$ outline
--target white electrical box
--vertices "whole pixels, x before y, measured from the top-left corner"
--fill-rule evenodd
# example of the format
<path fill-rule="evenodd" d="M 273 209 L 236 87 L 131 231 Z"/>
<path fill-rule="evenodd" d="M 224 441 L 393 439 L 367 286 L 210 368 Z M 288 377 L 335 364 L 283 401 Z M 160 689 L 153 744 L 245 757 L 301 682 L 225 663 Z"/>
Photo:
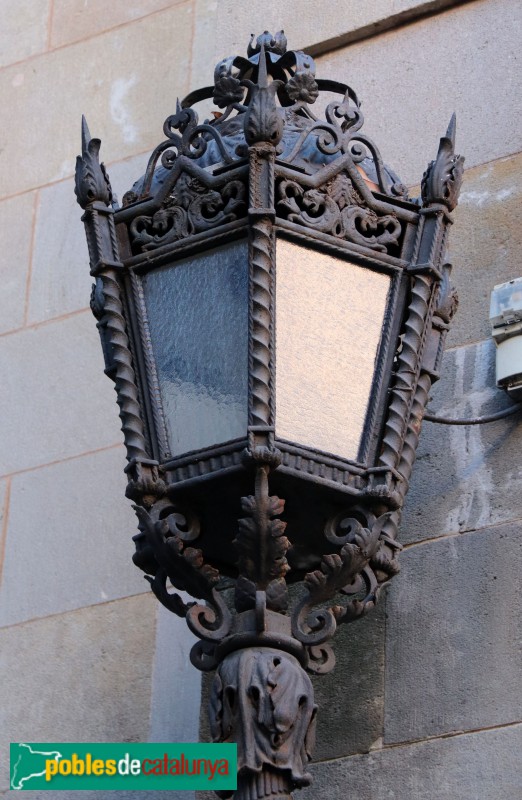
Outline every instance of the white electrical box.
<path fill-rule="evenodd" d="M 522 399 L 522 278 L 517 278 L 505 283 L 495 286 L 491 294 L 490 320 L 492 327 L 492 334 L 497 347 L 496 362 L 496 376 L 497 386 L 506 390 L 510 396 L 517 400 Z"/>

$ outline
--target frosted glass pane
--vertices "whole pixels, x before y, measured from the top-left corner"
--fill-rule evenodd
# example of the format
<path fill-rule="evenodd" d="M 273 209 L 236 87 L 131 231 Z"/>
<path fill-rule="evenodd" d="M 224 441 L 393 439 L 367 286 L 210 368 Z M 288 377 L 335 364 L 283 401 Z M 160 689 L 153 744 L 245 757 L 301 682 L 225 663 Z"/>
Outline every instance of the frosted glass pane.
<path fill-rule="evenodd" d="M 283 239 L 277 240 L 276 346 L 276 433 L 278 437 L 353 460 L 357 459 L 373 378 L 390 283 L 390 277 L 323 253 L 306 249 Z"/>
<path fill-rule="evenodd" d="M 142 279 L 152 341 L 172 456 L 247 435 L 248 352 L 248 246 L 246 241 L 240 241 L 150 272 Z"/>

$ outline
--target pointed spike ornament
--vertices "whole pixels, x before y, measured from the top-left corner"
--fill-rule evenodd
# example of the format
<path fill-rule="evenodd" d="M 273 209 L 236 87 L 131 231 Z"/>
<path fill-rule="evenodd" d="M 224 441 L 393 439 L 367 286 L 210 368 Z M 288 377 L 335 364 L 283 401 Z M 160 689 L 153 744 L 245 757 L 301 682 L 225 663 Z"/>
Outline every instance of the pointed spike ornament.
<path fill-rule="evenodd" d="M 82 149 L 82 153 L 88 150 L 89 143 L 92 138 L 90 132 L 85 115 L 82 114 L 82 125 L 81 129 Z"/>
<path fill-rule="evenodd" d="M 454 149 L 455 146 L 456 136 L 456 114 L 457 113 L 453 112 L 448 127 L 446 134 L 446 138 L 450 141 Z"/>
<path fill-rule="evenodd" d="M 444 204 L 450 212 L 456 207 L 462 182 L 464 157 L 455 154 L 456 126 L 456 115 L 453 113 L 445 136 L 441 137 L 437 156 L 435 160 L 430 163 L 422 179 L 421 189 L 423 204 L 428 205 L 434 203 Z"/>
<path fill-rule="evenodd" d="M 269 84 L 267 69 L 265 47 L 261 42 L 259 57 L 257 84 L 247 80 L 242 83 L 252 91 L 252 98 L 245 116 L 244 125 L 245 140 L 249 146 L 260 142 L 266 142 L 275 146 L 280 142 L 283 134 L 283 120 L 276 103 L 275 97 L 278 90 L 284 83 L 280 80 L 274 80 Z"/>
<path fill-rule="evenodd" d="M 76 158 L 75 183 L 75 193 L 79 204 L 83 209 L 95 202 L 101 202 L 108 206 L 112 203 L 113 196 L 109 178 L 104 166 L 99 160 L 99 155 L 101 140 L 96 138 L 92 138 L 85 118 L 82 114 L 82 154 Z"/>
<path fill-rule="evenodd" d="M 272 52 L 279 55 L 285 55 L 287 48 L 287 39 L 284 33 L 284 30 L 281 30 L 274 35 L 265 30 L 262 34 L 257 37 L 252 32 L 250 42 L 247 49 L 247 54 L 249 58 L 259 52 L 263 46 L 267 52 Z"/>

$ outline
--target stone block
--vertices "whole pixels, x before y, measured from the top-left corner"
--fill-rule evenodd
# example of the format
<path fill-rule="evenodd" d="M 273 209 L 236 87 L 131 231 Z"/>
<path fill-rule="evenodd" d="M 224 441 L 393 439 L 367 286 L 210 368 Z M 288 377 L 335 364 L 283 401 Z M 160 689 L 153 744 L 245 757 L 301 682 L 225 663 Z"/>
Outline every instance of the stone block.
<path fill-rule="evenodd" d="M 45 50 L 47 46 L 48 30 L 48 21 L 50 0 L 18 0 L 14 3 L 7 0 L 2 0 L 1 6 L 2 24 L 0 31 L 0 67 L 21 61 Z"/>
<path fill-rule="evenodd" d="M 0 789 L 5 790 L 9 787 L 8 766 L 8 747 L 10 741 L 71 742 L 135 742 L 146 741 L 149 727 L 152 658 L 154 650 L 156 600 L 150 595 L 134 597 L 2 629 L 0 633 L 0 717 L 2 774 L 0 780 Z"/>
<path fill-rule="evenodd" d="M 9 520 L 6 541 L 3 581 L 0 590 L 0 625 L 10 625 L 33 618 L 50 615 L 151 590 L 142 573 L 131 561 L 134 545 L 131 538 L 137 531 L 137 522 L 130 502 L 124 497 L 126 481 L 123 469 L 126 462 L 123 447 L 114 448 L 16 475 L 12 479 Z"/>
<path fill-rule="evenodd" d="M 0 588 L 2 584 L 2 574 L 5 555 L 6 525 L 6 516 L 8 512 L 9 494 L 9 484 L 8 480 L 0 480 Z"/>
<path fill-rule="evenodd" d="M 513 800 L 522 796 L 522 777 L 519 753 L 522 746 L 522 724 L 499 730 L 482 732 L 387 749 L 364 756 L 358 756 L 311 766 L 314 784 L 298 794 L 302 800 L 314 800 L 319 797 L 337 800 L 352 798 L 359 800 L 491 800 Z"/>
<path fill-rule="evenodd" d="M 500 160 L 466 171 L 458 208 L 455 213 L 455 223 L 451 232 L 449 244 L 450 259 L 454 264 L 452 280 L 459 293 L 460 303 L 447 342 L 448 346 L 476 341 L 490 336 L 489 311 L 491 291 L 494 285 L 522 275 L 520 256 L 522 249 L 522 229 L 519 223 L 522 212 L 522 154 Z"/>
<path fill-rule="evenodd" d="M 9 127 L 5 132 L 3 149 L 0 155 L 0 173 L 3 177 L 0 196 L 10 195 L 71 176 L 74 172 L 75 158 L 80 148 L 80 114 L 85 113 L 93 135 L 102 139 L 101 157 L 107 164 L 153 148 L 163 139 L 162 127 L 165 118 L 176 110 L 176 95 L 183 96 L 188 88 L 189 49 L 186 43 L 191 39 L 192 5 L 184 3 L 147 17 L 138 23 L 117 28 L 86 41 L 52 51 L 25 63 L 6 68 L 0 75 L 0 101 L 10 110 Z M 28 120 L 38 120 L 38 135 L 35 130 Z"/>
<path fill-rule="evenodd" d="M 150 153 L 141 154 L 119 161 L 108 164 L 107 168 L 113 192 L 116 196 L 117 200 L 120 205 L 124 194 L 131 189 L 133 185 L 140 177 L 144 175 Z"/>
<path fill-rule="evenodd" d="M 89 274 L 89 259 L 83 225 L 80 220 L 81 210 L 76 201 L 73 189 L 74 183 L 71 178 L 40 190 L 40 200 L 36 226 L 32 269 L 28 308 L 28 323 L 33 324 L 81 309 L 88 308 L 91 288 L 93 281 Z"/>
<path fill-rule="evenodd" d="M 28 323 L 35 323 L 88 307 L 93 278 L 89 275 L 89 260 L 83 224 L 81 220 L 82 211 L 75 200 L 73 178 L 45 188 L 40 191 L 40 199 L 36 230 L 28 311 Z M 145 170 L 146 160 L 142 155 L 110 166 L 109 172 L 114 191 L 121 201 L 122 196 Z"/>
<path fill-rule="evenodd" d="M 349 83 L 362 100 L 365 122 L 363 129 L 378 144 L 385 162 L 395 169 L 407 185 L 417 185 L 429 161 L 436 156 L 439 139 L 445 132 L 452 112 L 457 113 L 457 151 L 465 155 L 467 168 L 515 153 L 522 149 L 522 130 L 518 123 L 521 102 L 520 70 L 516 69 L 522 23 L 522 6 L 509 0 L 479 0 L 358 43 L 319 58 L 317 64 L 318 75 Z M 509 19 L 509 24 L 499 24 L 499 19 Z"/>
<path fill-rule="evenodd" d="M 470 530 L 522 517 L 522 468 L 520 462 L 520 449 L 522 438 L 522 414 L 517 414 L 493 423 L 469 426 L 442 425 L 424 421 L 417 457 L 408 494 L 399 539 L 404 543 Z M 512 404 L 504 392 L 495 387 L 495 345 L 491 340 L 447 351 L 443 360 L 442 377 L 432 390 L 433 400 L 428 406 L 436 414 L 457 419 L 482 416 L 495 412 Z"/>
<path fill-rule="evenodd" d="M 192 68 L 192 80 L 198 83 L 191 88 L 211 82 L 213 65 L 226 56 L 238 54 L 244 56 L 252 32 L 257 36 L 268 28 L 273 34 L 282 29 L 286 32 L 290 49 L 305 49 L 323 52 L 343 45 L 362 37 L 376 34 L 400 22 L 404 22 L 426 12 L 426 7 L 441 8 L 454 4 L 454 0 L 438 0 L 428 3 L 423 0 L 376 0 L 371 3 L 362 3 L 357 0 L 346 0 L 342 4 L 336 3 L 332 13 L 327 13 L 327 8 L 307 3 L 289 3 L 285 4 L 272 0 L 256 5 L 239 4 L 231 0 L 195 0 L 195 29 Z"/>
<path fill-rule="evenodd" d="M 0 406 L 3 410 L 3 423 L 0 430 L 0 476 L 119 443 L 122 439 L 113 383 L 103 374 L 104 365 L 98 334 L 90 311 L 51 323 L 17 332 L 0 338 L 0 362 L 3 366 L 3 378 L 0 388 Z"/>
<path fill-rule="evenodd" d="M 114 0 L 109 4 L 99 0 L 91 0 L 87 3 L 83 0 L 55 0 L 53 7 L 51 31 L 51 43 L 54 48 L 79 40 L 94 36 L 113 27 L 134 21 L 160 10 L 168 8 L 176 4 L 176 0 L 134 0 L 130 2 L 126 0 Z"/>
<path fill-rule="evenodd" d="M 193 667 L 190 661 L 190 650 L 197 640 L 188 628 L 186 623 L 158 603 L 157 619 L 156 648 L 153 669 L 149 742 L 199 742 L 199 715 L 201 696 L 201 679 L 202 673 Z M 186 602 L 194 601 L 192 597 L 183 592 L 179 592 Z M 182 687 L 182 691 L 173 691 L 174 686 Z"/>
<path fill-rule="evenodd" d="M 402 554 L 402 573 L 391 583 L 387 604 L 385 714 L 384 742 L 388 744 L 420 739 L 454 732 L 494 727 L 520 721 L 522 717 L 522 699 L 520 688 L 522 681 L 522 601 L 516 589 L 522 569 L 522 533 L 519 522 L 412 546 Z"/>
<path fill-rule="evenodd" d="M 384 704 L 385 601 L 383 597 L 380 605 L 364 619 L 339 628 L 332 642 L 336 657 L 336 665 L 329 675 L 313 677 L 315 699 L 318 706 L 317 725 L 317 738 L 313 761 L 332 759 L 347 755 L 369 751 L 383 734 Z"/>
<path fill-rule="evenodd" d="M 31 192 L 0 202 L 0 213 L 2 220 L 2 224 L 0 228 L 0 277 L 2 288 L 2 312 L 0 316 L 0 334 L 21 327 L 24 322 L 26 287 L 30 259 L 35 195 Z"/>

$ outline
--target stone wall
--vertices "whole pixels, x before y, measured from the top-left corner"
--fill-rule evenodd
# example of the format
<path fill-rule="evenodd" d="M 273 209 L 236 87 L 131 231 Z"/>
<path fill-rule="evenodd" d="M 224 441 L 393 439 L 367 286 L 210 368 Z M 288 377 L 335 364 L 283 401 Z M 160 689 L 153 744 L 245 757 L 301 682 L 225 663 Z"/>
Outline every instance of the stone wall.
<path fill-rule="evenodd" d="M 192 638 L 183 622 L 160 610 L 143 576 L 131 562 L 136 519 L 125 496 L 124 453 L 113 386 L 105 376 L 98 335 L 89 307 L 90 283 L 85 239 L 73 190 L 74 162 L 80 147 L 80 113 L 85 113 L 95 134 L 103 138 L 103 154 L 119 197 L 143 171 L 147 156 L 161 135 L 162 120 L 172 110 L 177 92 L 184 94 L 190 86 L 189 65 L 194 13 L 193 3 L 156 0 L 103 2 L 79 0 L 2 0 L 0 94 L 4 111 L 0 167 L 0 272 L 2 279 L 0 330 L 1 397 L 0 454 L 0 501 L 4 510 L 0 533 L 0 798 L 9 788 L 8 741 L 197 741 L 200 679 L 187 660 Z M 188 44 L 182 55 L 174 43 L 175 37 Z"/>
<path fill-rule="evenodd" d="M 0 535 L 0 798 L 8 795 L 8 741 L 93 741 L 192 740 L 197 734 L 200 677 L 188 664 L 189 635 L 180 620 L 158 610 L 131 558 L 135 518 L 124 496 L 124 458 L 113 389 L 103 374 L 102 355 L 88 304 L 91 280 L 72 178 L 82 111 L 102 143 L 102 154 L 119 197 L 140 174 L 178 95 L 211 82 L 214 63 L 225 55 L 244 52 L 251 31 L 285 28 L 291 48 L 307 47 L 316 57 L 319 75 L 349 82 L 362 98 L 367 132 L 375 138 L 385 158 L 411 187 L 418 184 L 454 109 L 458 118 L 458 150 L 466 156 L 467 169 L 450 248 L 461 305 L 448 344 L 442 380 L 433 390 L 433 410 L 457 417 L 490 413 L 508 402 L 494 387 L 494 355 L 487 322 L 490 290 L 496 283 L 520 276 L 521 135 L 520 51 L 522 8 L 516 0 L 387 0 L 314 3 L 270 0 L 255 7 L 226 0 L 112 0 L 0 0 L 3 20 L 0 36 L 0 95 L 5 113 L 0 158 L 1 385 L 0 496 L 3 515 Z M 393 582 L 386 599 L 372 616 L 342 630 L 336 640 L 336 672 L 315 682 L 320 711 L 313 786 L 299 796 L 365 800 L 501 800 L 522 797 L 521 619 L 519 580 L 522 564 L 520 525 L 522 515 L 521 418 L 513 417 L 487 426 L 445 427 L 425 423 L 402 528 L 402 573 Z"/>

